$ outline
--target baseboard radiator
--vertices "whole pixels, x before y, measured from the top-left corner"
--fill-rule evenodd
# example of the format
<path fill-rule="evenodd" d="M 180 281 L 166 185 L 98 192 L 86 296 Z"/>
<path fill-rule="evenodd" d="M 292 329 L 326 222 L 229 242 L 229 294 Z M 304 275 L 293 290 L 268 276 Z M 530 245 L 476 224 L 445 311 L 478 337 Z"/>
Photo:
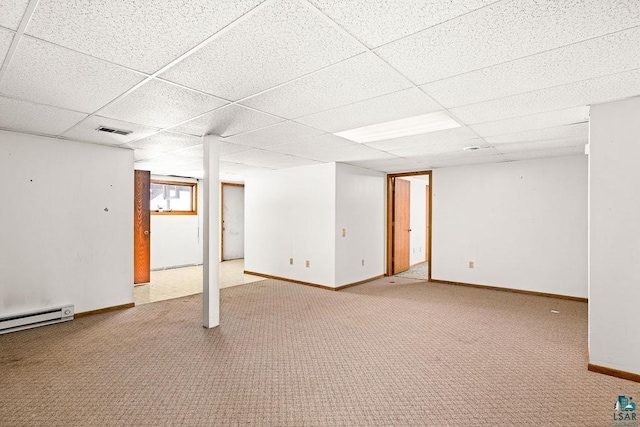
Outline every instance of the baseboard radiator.
<path fill-rule="evenodd" d="M 0 334 L 3 334 L 36 327 L 73 320 L 74 316 L 74 305 L 68 305 L 62 307 L 40 310 L 18 314 L 0 318 Z"/>

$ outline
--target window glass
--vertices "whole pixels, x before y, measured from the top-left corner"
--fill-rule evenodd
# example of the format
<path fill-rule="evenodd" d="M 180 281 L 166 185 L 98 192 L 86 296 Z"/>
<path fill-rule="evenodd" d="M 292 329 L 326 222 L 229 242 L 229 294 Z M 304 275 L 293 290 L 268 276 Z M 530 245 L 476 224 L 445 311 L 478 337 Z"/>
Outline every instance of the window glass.
<path fill-rule="evenodd" d="M 152 213 L 189 213 L 196 214 L 196 209 L 195 203 L 196 197 L 196 183 L 179 183 L 155 181 L 152 180 L 150 186 L 150 209 Z"/>

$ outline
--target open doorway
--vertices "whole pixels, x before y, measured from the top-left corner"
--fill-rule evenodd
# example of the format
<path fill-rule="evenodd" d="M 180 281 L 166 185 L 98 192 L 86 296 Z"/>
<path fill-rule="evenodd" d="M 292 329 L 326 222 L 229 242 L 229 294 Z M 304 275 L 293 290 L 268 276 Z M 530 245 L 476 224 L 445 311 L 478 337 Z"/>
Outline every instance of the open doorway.
<path fill-rule="evenodd" d="M 238 260 L 244 258 L 244 184 L 239 184 L 222 182 L 221 187 L 221 255 L 222 261 Z"/>
<path fill-rule="evenodd" d="M 432 176 L 431 171 L 422 171 L 387 175 L 387 256 L 386 275 L 395 275 L 424 280 L 431 280 L 431 215 L 432 193 Z"/>
<path fill-rule="evenodd" d="M 139 227 L 141 231 L 136 234 L 147 246 L 137 245 L 144 249 L 140 257 L 145 263 L 140 262 L 140 268 L 147 275 L 134 289 L 134 303 L 138 305 L 197 294 L 202 292 L 203 269 L 202 212 L 198 207 L 203 205 L 201 182 L 192 178 L 153 175 L 145 171 L 146 186 L 140 185 L 140 191 L 136 191 L 136 207 L 146 207 L 146 218 L 150 218 Z M 220 183 L 220 201 L 221 215 L 220 220 L 221 257 L 219 283 L 220 289 L 264 280 L 264 278 L 244 274 L 244 184 Z"/>

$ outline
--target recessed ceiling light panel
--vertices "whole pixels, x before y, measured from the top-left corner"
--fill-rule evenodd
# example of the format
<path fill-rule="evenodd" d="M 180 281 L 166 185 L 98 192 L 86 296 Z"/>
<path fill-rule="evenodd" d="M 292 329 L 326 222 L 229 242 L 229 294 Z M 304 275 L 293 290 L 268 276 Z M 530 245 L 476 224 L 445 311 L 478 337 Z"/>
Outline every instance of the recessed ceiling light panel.
<path fill-rule="evenodd" d="M 459 127 L 461 126 L 442 110 L 438 112 L 420 115 L 363 127 L 353 129 L 334 133 L 334 135 L 360 143 L 365 143 L 427 133 Z"/>

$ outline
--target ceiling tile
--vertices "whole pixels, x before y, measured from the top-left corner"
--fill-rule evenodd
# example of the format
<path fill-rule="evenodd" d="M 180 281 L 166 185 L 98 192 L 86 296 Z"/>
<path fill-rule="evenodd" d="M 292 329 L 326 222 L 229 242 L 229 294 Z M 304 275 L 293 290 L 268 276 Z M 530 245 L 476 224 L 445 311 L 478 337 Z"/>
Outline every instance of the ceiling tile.
<path fill-rule="evenodd" d="M 506 155 L 523 153 L 531 151 L 539 151 L 558 148 L 580 146 L 583 153 L 585 144 L 588 142 L 588 138 L 582 137 L 573 137 L 568 138 L 531 142 L 522 142 L 502 144 L 493 147 L 499 152 Z"/>
<path fill-rule="evenodd" d="M 423 164 L 400 158 L 392 158 L 394 159 L 376 160 L 354 161 L 348 163 L 352 165 L 388 173 L 404 172 L 424 170 Z"/>
<path fill-rule="evenodd" d="M 427 95 L 419 89 L 414 87 L 336 108 L 296 119 L 296 121 L 328 132 L 335 132 L 384 122 L 441 110 L 442 108 Z"/>
<path fill-rule="evenodd" d="M 229 162 L 221 162 L 220 169 L 221 173 L 228 174 L 234 174 L 244 176 L 249 173 L 261 172 L 262 171 L 272 170 L 274 168 L 267 168 Z"/>
<path fill-rule="evenodd" d="M 0 3 L 0 26 L 12 29 L 17 31 L 30 0 L 3 0 Z"/>
<path fill-rule="evenodd" d="M 510 118 L 573 107 L 589 105 L 615 100 L 640 94 L 640 70 L 632 71 L 569 84 L 562 86 L 536 91 L 452 109 L 451 112 L 459 119 L 468 124 L 473 124 Z"/>
<path fill-rule="evenodd" d="M 482 149 L 473 151 L 463 151 L 462 149 L 450 150 L 444 150 L 436 152 L 435 151 L 426 155 L 419 155 L 403 156 L 406 158 L 413 160 L 431 164 L 436 161 L 443 161 L 456 160 L 460 159 L 463 160 L 471 158 L 493 156 L 500 153 L 492 147 L 483 147 Z"/>
<path fill-rule="evenodd" d="M 194 161 L 187 163 L 182 164 L 174 166 L 172 169 L 176 171 L 195 170 L 202 170 L 204 166 L 204 165 L 201 159 L 200 161 Z"/>
<path fill-rule="evenodd" d="M 62 134 L 63 137 L 75 140 L 110 145 L 120 145 L 138 139 L 142 138 L 158 131 L 159 129 L 98 116 L 90 116 L 75 127 Z M 111 133 L 96 131 L 101 126 L 122 130 L 131 131 L 132 133 L 128 135 L 119 135 Z"/>
<path fill-rule="evenodd" d="M 428 164 L 433 168 L 451 167 L 482 164 L 495 163 L 507 162 L 511 160 L 511 158 L 493 151 L 486 155 L 466 157 L 451 158 L 447 159 L 443 158 L 424 158 L 422 163 Z"/>
<path fill-rule="evenodd" d="M 40 0 L 26 31 L 30 35 L 103 59 L 149 73 L 155 72 L 221 29 L 260 3 L 260 0 L 238 0 L 234 1 L 216 0 L 162 1 L 130 1 L 80 0 L 74 1 Z"/>
<path fill-rule="evenodd" d="M 226 142 L 220 141 L 219 146 L 220 152 L 220 156 L 242 152 L 252 150 L 252 148 L 247 146 L 234 144 Z"/>
<path fill-rule="evenodd" d="M 245 20 L 163 74 L 163 78 L 228 99 L 237 100 L 252 95 L 365 51 L 361 45 L 343 32 L 323 19 L 304 2 L 292 0 L 278 0 L 267 5 L 249 19 Z"/>
<path fill-rule="evenodd" d="M 395 155 L 403 157 L 409 157 L 447 154 L 462 155 L 464 152 L 464 148 L 473 146 L 488 147 L 489 145 L 481 139 L 467 139 L 469 140 L 453 141 L 433 141 L 428 143 L 390 150 L 388 152 Z"/>
<path fill-rule="evenodd" d="M 260 148 L 291 142 L 308 138 L 313 136 L 322 134 L 323 132 L 303 125 L 292 122 L 284 122 L 268 127 L 226 138 L 225 142 L 253 147 Z"/>
<path fill-rule="evenodd" d="M 415 162 L 402 158 L 393 156 L 389 158 L 374 160 L 365 160 L 357 161 L 359 160 L 349 162 L 349 164 L 365 167 L 390 166 L 394 166 L 410 164 L 415 164 Z"/>
<path fill-rule="evenodd" d="M 190 158 L 194 159 L 194 162 L 199 162 L 200 166 L 203 167 L 203 156 L 204 152 L 202 143 L 198 145 L 193 146 L 183 149 L 179 150 L 178 154 L 184 158 Z"/>
<path fill-rule="evenodd" d="M 241 164 L 230 162 L 224 161 L 220 161 L 219 164 L 219 168 L 221 172 L 223 171 L 225 172 L 237 166 L 242 166 Z"/>
<path fill-rule="evenodd" d="M 364 100 L 410 87 L 410 83 L 373 54 L 366 53 L 347 60 L 297 80 L 241 102 L 248 106 L 286 118 L 295 118 Z"/>
<path fill-rule="evenodd" d="M 617 31 L 637 26 L 640 21 L 640 2 L 613 0 L 568 1 L 560 2 L 556 0 L 516 0 L 500 2 L 384 46 L 376 50 L 379 55 L 417 84 L 421 84 L 501 63 Z"/>
<path fill-rule="evenodd" d="M 486 137 L 544 128 L 571 124 L 585 122 L 589 120 L 589 106 L 580 106 L 571 108 L 546 112 L 525 116 L 473 125 L 469 127 L 482 137 Z"/>
<path fill-rule="evenodd" d="M 166 174 L 172 168 L 188 163 L 193 163 L 193 159 L 185 158 L 168 153 L 170 154 L 164 154 L 148 159 L 136 160 L 134 165 L 135 169 L 140 169 L 149 170 L 154 173 L 159 174 Z"/>
<path fill-rule="evenodd" d="M 318 163 L 312 160 L 311 160 L 274 152 L 257 149 L 228 155 L 221 156 L 221 160 L 253 166 L 272 168 L 278 169 L 283 168 L 300 166 L 314 164 Z"/>
<path fill-rule="evenodd" d="M 131 122 L 158 127 L 169 127 L 224 105 L 226 102 L 217 98 L 155 79 L 152 79 L 123 98 L 118 100 L 99 112 L 100 115 Z"/>
<path fill-rule="evenodd" d="M 30 101 L 88 113 L 94 112 L 144 79 L 143 75 L 116 65 L 48 43 L 28 37 L 22 37 L 15 53 L 0 84 L 0 92 Z"/>
<path fill-rule="evenodd" d="M 179 177 L 203 178 L 204 174 L 203 165 L 202 161 L 198 162 L 194 162 L 182 164 L 174 165 L 164 165 L 160 167 L 152 169 L 152 173 L 155 175 L 159 175 Z"/>
<path fill-rule="evenodd" d="M 637 49 L 640 44 L 640 27 L 598 38 L 509 62 L 456 76 L 421 86 L 429 94 L 448 108 L 470 104 L 565 84 L 640 68 L 640 56 Z"/>
<path fill-rule="evenodd" d="M 0 64 L 2 64 L 8 52 L 14 37 L 14 33 L 10 31 L 0 28 Z"/>
<path fill-rule="evenodd" d="M 375 160 L 394 159 L 396 157 L 388 153 L 360 144 L 353 144 L 344 146 L 327 148 L 321 151 L 316 152 L 311 155 L 313 159 L 324 162 L 348 162 L 370 160 Z"/>
<path fill-rule="evenodd" d="M 459 127 L 430 133 L 374 142 L 367 144 L 372 147 L 385 151 L 392 151 L 411 147 L 435 144 L 442 144 L 450 142 L 470 140 L 478 137 L 476 134 L 466 127 Z"/>
<path fill-rule="evenodd" d="M 137 149 L 135 150 L 134 151 L 134 160 L 137 162 L 141 161 L 148 160 L 161 156 L 163 153 L 162 151 L 154 150 L 149 150 Z M 129 148 L 127 147 L 123 145 L 122 148 Z"/>
<path fill-rule="evenodd" d="M 171 129 L 174 131 L 200 136 L 206 134 L 212 134 L 226 137 L 250 131 L 278 123 L 285 120 L 237 105 L 228 105 Z"/>
<path fill-rule="evenodd" d="M 470 0 L 454 2 L 444 2 L 440 0 L 419 0 L 415 1 L 397 0 L 376 1 L 364 0 L 347 1 L 341 0 L 309 0 L 324 13 L 369 47 L 373 48 L 424 29 L 433 26 L 487 5 L 496 2 L 496 0 Z"/>
<path fill-rule="evenodd" d="M 505 154 L 511 161 L 528 160 L 542 158 L 561 157 L 579 155 L 584 155 L 584 145 L 575 145 L 577 146 L 561 147 L 551 148 L 540 150 L 525 151 L 517 153 Z"/>
<path fill-rule="evenodd" d="M 332 149 L 336 149 L 342 147 L 360 145 L 356 143 L 336 136 L 331 134 L 324 134 L 322 135 L 287 143 L 271 146 L 270 145 L 269 150 L 281 153 L 307 158 L 314 158 L 315 153 L 322 153 Z"/>
<path fill-rule="evenodd" d="M 586 140 L 588 138 L 589 130 L 589 123 L 579 123 L 581 124 L 576 124 L 540 129 L 496 136 L 485 138 L 486 142 L 492 145 L 519 142 L 530 142 L 550 140 L 554 139 L 571 138 L 578 137 Z"/>
<path fill-rule="evenodd" d="M 165 152 L 169 152 L 195 146 L 201 144 L 202 142 L 201 138 L 194 136 L 165 131 L 153 135 L 127 144 L 125 145 L 130 148 L 156 151 Z"/>
<path fill-rule="evenodd" d="M 87 116 L 86 114 L 36 104 L 4 97 L 0 97 L 0 128 L 18 131 L 48 135 L 58 135 L 75 125 Z"/>

